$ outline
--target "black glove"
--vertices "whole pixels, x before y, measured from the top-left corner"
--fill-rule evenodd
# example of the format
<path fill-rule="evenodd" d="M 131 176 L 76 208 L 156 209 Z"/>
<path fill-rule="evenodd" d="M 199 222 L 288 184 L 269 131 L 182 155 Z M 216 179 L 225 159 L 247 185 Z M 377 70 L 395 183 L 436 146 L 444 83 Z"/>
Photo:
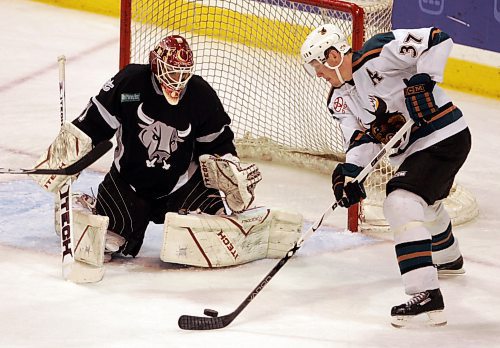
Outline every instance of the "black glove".
<path fill-rule="evenodd" d="M 424 73 L 420 73 L 411 77 L 409 80 L 405 79 L 403 80 L 407 87 L 404 89 L 405 103 L 410 116 L 417 125 L 427 124 L 438 111 L 438 107 L 435 102 L 432 92 L 436 82 L 432 80 L 428 74 Z"/>
<path fill-rule="evenodd" d="M 340 206 L 347 208 L 354 204 L 359 203 L 361 199 L 366 198 L 366 193 L 362 182 L 349 182 L 345 185 L 345 177 L 356 177 L 360 173 L 363 168 L 349 163 L 339 163 L 334 170 L 332 176 L 332 186 L 336 200 Z"/>

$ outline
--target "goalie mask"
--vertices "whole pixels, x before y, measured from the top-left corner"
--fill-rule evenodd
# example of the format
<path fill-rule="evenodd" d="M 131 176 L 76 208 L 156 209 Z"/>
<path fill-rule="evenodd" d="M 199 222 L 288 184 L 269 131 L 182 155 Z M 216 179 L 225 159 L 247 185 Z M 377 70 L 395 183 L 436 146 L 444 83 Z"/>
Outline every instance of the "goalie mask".
<path fill-rule="evenodd" d="M 340 73 L 339 68 L 342 64 L 344 59 L 344 55 L 351 49 L 342 31 L 335 24 L 325 24 L 320 26 L 308 35 L 304 43 L 301 48 L 301 54 L 304 68 L 310 76 L 315 77 L 316 75 L 316 67 L 323 65 L 335 71 L 340 82 L 345 83 Z M 341 60 L 339 64 L 333 67 L 327 63 L 327 56 L 330 48 L 334 48 L 341 54 Z"/>
<path fill-rule="evenodd" d="M 159 43 L 150 53 L 150 61 L 151 69 L 161 86 L 162 91 L 168 102 L 172 105 L 177 105 L 184 93 L 189 79 L 193 76 L 194 62 L 193 53 L 184 37 L 177 35 L 172 35 L 164 38 Z"/>

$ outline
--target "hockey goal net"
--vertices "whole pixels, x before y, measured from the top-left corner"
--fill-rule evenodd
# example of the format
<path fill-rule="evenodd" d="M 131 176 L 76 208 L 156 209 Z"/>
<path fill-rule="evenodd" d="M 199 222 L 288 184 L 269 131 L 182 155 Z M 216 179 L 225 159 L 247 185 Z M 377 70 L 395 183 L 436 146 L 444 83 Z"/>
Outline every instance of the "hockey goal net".
<path fill-rule="evenodd" d="M 344 143 L 337 123 L 333 121 L 325 105 L 330 88 L 323 80 L 310 78 L 303 69 L 300 62 L 300 47 L 308 33 L 314 28 L 324 23 L 334 23 L 346 33 L 354 49 L 359 49 L 366 38 L 391 29 L 392 0 L 359 0 L 347 2 L 332 0 L 147 0 L 121 0 L 120 67 L 130 63 L 147 63 L 150 51 L 161 38 L 168 34 L 180 34 L 186 37 L 194 52 L 196 64 L 196 73 L 204 77 L 217 92 L 232 120 L 232 126 L 237 138 L 238 153 L 242 157 L 267 160 L 291 164 L 330 174 L 337 162 L 345 160 Z M 362 228 L 384 227 L 385 223 L 381 209 L 385 184 L 394 171 L 385 161 L 368 178 L 365 185 L 369 197 L 362 206 L 349 209 L 348 228 L 352 231 L 357 231 L 359 221 Z"/>

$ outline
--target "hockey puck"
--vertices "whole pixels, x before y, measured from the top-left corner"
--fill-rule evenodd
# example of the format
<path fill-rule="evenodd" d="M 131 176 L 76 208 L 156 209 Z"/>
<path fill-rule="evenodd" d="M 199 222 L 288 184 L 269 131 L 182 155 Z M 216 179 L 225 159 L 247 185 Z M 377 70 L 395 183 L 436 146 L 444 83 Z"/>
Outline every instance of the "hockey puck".
<path fill-rule="evenodd" d="M 218 316 L 218 312 L 214 310 L 210 309 L 205 309 L 204 312 L 205 315 L 208 316 L 212 317 L 216 317 Z"/>

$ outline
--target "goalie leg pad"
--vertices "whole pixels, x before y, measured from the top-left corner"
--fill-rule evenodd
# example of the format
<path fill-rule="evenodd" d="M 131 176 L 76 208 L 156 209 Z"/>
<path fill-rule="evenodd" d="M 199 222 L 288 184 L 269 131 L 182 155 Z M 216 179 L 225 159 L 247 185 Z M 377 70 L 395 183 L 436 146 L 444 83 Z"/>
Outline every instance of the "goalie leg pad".
<path fill-rule="evenodd" d="M 108 224 L 110 219 L 106 216 L 97 215 L 93 213 L 94 205 L 92 201 L 93 198 L 85 194 L 77 193 L 73 193 L 72 197 L 73 203 L 73 208 L 72 212 L 73 216 L 74 232 L 74 246 L 75 260 L 95 267 L 101 267 L 103 266 Z M 60 217 L 59 209 L 60 205 L 56 198 L 55 211 L 55 220 L 56 234 L 60 236 L 60 225 L 59 221 Z"/>
<path fill-rule="evenodd" d="M 75 260 L 81 262 L 97 267 L 103 267 L 106 237 L 109 220 L 107 216 L 94 215 L 87 211 L 82 209 L 74 209 L 73 214 L 75 237 Z"/>
<path fill-rule="evenodd" d="M 276 210 L 272 211 L 273 217 L 269 232 L 269 238 L 267 258 L 282 258 L 291 249 L 301 236 L 301 233 L 303 225 L 303 217 L 301 214 Z"/>
<path fill-rule="evenodd" d="M 65 278 L 75 283 L 94 283 L 103 279 L 105 268 L 103 264 L 104 260 L 104 251 L 105 241 L 108 223 L 108 218 L 104 216 L 94 215 L 87 210 L 83 209 L 73 209 L 74 253 L 75 262 L 70 265 L 70 269 Z"/>
<path fill-rule="evenodd" d="M 56 138 L 45 153 L 39 158 L 34 167 L 39 169 L 46 168 L 60 168 L 72 164 L 89 152 L 92 148 L 92 139 L 72 123 L 66 122 L 61 128 L 60 132 Z M 67 181 L 67 176 L 55 175 L 29 175 L 34 180 L 43 188 L 49 192 L 56 192 L 63 183 Z M 71 180 L 75 180 L 77 176 L 73 176 Z"/>
<path fill-rule="evenodd" d="M 164 232 L 164 241 L 161 253 L 161 261 L 201 267 L 223 267 L 237 265 L 268 257 L 283 257 L 301 236 L 302 222 L 302 215 L 275 211 L 265 208 L 255 208 L 236 215 L 218 215 L 196 214 L 180 215 L 176 213 L 167 213 L 165 217 Z"/>

